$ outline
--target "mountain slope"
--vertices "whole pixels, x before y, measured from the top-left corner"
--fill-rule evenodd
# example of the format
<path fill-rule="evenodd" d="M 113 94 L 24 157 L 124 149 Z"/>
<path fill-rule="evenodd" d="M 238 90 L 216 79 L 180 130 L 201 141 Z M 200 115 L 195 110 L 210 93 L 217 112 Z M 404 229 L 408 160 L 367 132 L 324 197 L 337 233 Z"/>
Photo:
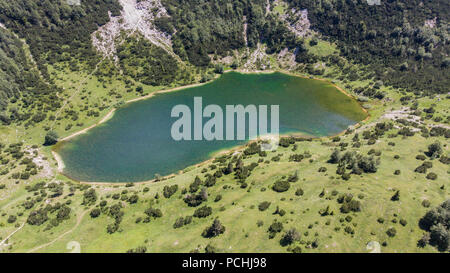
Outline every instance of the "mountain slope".
<path fill-rule="evenodd" d="M 431 93 L 446 93 L 450 84 L 450 61 L 448 57 L 450 53 L 449 21 L 450 17 L 450 2 L 446 0 L 423 1 L 419 0 L 397 1 L 381 1 L 380 5 L 368 5 L 366 0 L 343 1 L 339 0 L 287 0 L 292 7 L 308 10 L 312 28 L 320 33 L 325 37 L 337 42 L 343 56 L 362 64 L 371 65 L 374 76 L 393 86 Z"/>

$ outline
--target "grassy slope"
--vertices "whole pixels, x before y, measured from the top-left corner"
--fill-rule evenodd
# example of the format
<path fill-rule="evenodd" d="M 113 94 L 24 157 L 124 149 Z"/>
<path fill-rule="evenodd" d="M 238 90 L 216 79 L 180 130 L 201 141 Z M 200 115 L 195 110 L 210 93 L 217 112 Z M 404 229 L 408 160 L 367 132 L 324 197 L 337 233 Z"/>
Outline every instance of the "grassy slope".
<path fill-rule="evenodd" d="M 309 236 L 301 236 L 305 240 L 313 240 L 318 232 L 319 248 L 307 251 L 318 252 L 364 252 L 368 241 L 388 242 L 388 246 L 383 251 L 398 252 L 435 251 L 431 248 L 420 249 L 415 246 L 422 233 L 416 223 L 427 209 L 422 207 L 421 202 L 426 199 L 431 201 L 432 206 L 439 205 L 449 194 L 445 166 L 436 161 L 432 171 L 438 174 L 438 180 L 432 181 L 425 179 L 425 175 L 414 173 L 413 169 L 421 163 L 412 156 L 424 149 L 431 141 L 418 136 L 403 140 L 398 138 L 392 139 L 397 145 L 392 147 L 382 143 L 371 146 L 365 146 L 360 150 L 362 154 L 373 148 L 382 150 L 380 170 L 376 174 L 364 175 L 360 177 L 354 176 L 347 183 L 341 179 L 333 179 L 336 166 L 325 162 L 328 158 L 332 148 L 327 146 L 328 140 L 299 143 L 298 153 L 308 150 L 313 154 L 314 163 L 305 160 L 301 163 L 288 162 L 289 155 L 293 153 L 290 148 L 281 149 L 275 153 L 283 153 L 282 161 L 258 166 L 249 179 L 250 192 L 245 189 L 241 189 L 231 176 L 221 178 L 215 186 L 209 190 L 210 197 L 207 204 L 213 208 L 213 215 L 205 219 L 194 219 L 194 223 L 179 229 L 173 229 L 172 225 L 178 217 L 192 215 L 195 209 L 187 206 L 181 198 L 180 190 L 168 200 L 161 195 L 163 185 L 177 184 L 182 188 L 187 187 L 202 168 L 197 168 L 187 173 L 157 184 L 138 185 L 127 189 L 139 192 L 141 200 L 137 205 L 126 205 L 124 221 L 121 225 L 123 231 L 112 235 L 106 233 L 107 224 L 112 223 L 112 219 L 105 215 L 93 220 L 87 214 L 83 219 L 82 223 L 70 234 L 41 251 L 48 252 L 63 252 L 67 243 L 74 240 L 80 243 L 84 252 L 106 251 L 121 252 L 144 244 L 152 252 L 184 252 L 192 250 L 199 245 L 205 247 L 209 242 L 222 251 L 242 251 L 271 252 L 286 251 L 279 244 L 280 235 L 271 240 L 268 239 L 267 229 L 274 219 L 282 220 L 286 230 L 291 227 L 296 227 L 302 234 L 308 230 Z M 347 216 L 340 213 L 338 204 L 333 196 L 331 200 L 317 197 L 324 188 L 326 192 L 325 197 L 331 197 L 331 191 L 336 190 L 340 193 L 352 193 L 355 197 L 362 193 L 362 212 L 349 214 L 354 218 L 351 223 L 357 223 L 353 237 L 345 233 L 339 219 Z M 26 226 L 16 238 L 13 251 L 21 252 L 48 241 L 75 225 L 75 216 L 66 223 L 51 232 L 39 232 L 43 227 Z M 161 197 L 160 203 L 153 206 L 162 209 L 164 216 L 149 223 L 135 223 L 135 218 L 145 216 L 143 212 L 149 206 L 148 202 L 158 192 Z M 218 217 L 228 230 L 216 239 L 205 239 L 199 236 L 204 228 L 209 225 L 214 217 Z M 271 190 L 270 186 L 284 175 L 293 174 L 298 169 L 301 180 L 291 184 L 290 190 L 284 193 L 277 193 Z M 103 197 L 114 192 L 121 192 L 125 187 L 115 188 L 111 186 L 94 186 Z M 328 205 L 337 215 L 323 217 L 317 212 Z M 256 208 L 261 201 L 269 201 L 273 203 L 268 210 L 261 212 Z M 391 222 L 394 213 L 398 214 L 397 220 L 404 219 L 409 223 L 405 227 Z M 396 227 L 398 235 L 391 240 L 385 233 L 389 227 Z M 272 215 L 277 205 L 288 213 L 283 217 Z M 390 201 L 390 197 L 394 194 L 394 189 L 400 190 L 401 198 L 399 202 Z M 293 193 L 300 187 L 305 191 L 304 196 L 298 197 Z M 326 166 L 328 170 L 325 174 L 316 172 L 320 166 Z M 216 204 L 213 200 L 218 193 L 224 198 Z M 81 204 L 81 198 L 74 197 L 73 204 Z M 386 220 L 383 225 L 377 222 L 378 217 L 382 217 Z M 399 176 L 392 175 L 397 168 L 403 173 Z M 142 193 L 143 187 L 150 187 L 150 192 Z M 256 224 L 259 219 L 265 224 L 258 228 Z M 230 185 L 233 189 L 224 190 L 222 185 Z M 447 185 L 446 191 L 438 189 L 443 184 Z M 401 155 L 399 160 L 392 160 L 395 154 Z M 331 220 L 331 225 L 324 225 L 327 219 Z M 334 231 L 334 227 L 342 227 L 339 232 Z M 416 147 L 415 153 L 411 153 L 411 147 Z M 256 156 L 244 162 L 255 161 Z M 307 229 L 310 224 L 315 226 L 311 229 Z M 224 205 L 225 211 L 218 211 Z M 35 236 L 37 231 L 43 236 Z M 263 193 L 261 188 L 268 188 Z"/>

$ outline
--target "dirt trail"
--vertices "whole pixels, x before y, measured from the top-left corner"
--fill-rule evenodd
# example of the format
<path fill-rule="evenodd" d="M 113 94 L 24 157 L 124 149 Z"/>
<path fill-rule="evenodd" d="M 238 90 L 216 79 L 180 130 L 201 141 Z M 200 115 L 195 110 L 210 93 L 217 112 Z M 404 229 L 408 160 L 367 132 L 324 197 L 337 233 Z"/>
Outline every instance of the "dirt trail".
<path fill-rule="evenodd" d="M 16 233 L 24 227 L 25 223 L 25 221 L 19 228 L 14 231 L 9 235 L 2 241 L 0 243 L 0 251 L 2 246 L 6 246 L 9 245 L 5 243 Z"/>
<path fill-rule="evenodd" d="M 58 119 L 57 119 L 68 103 L 80 92 L 83 87 L 83 84 L 87 82 L 90 77 L 97 71 L 99 66 L 105 59 L 105 57 L 103 57 L 96 65 L 93 71 L 88 75 L 80 82 L 79 83 L 76 90 L 68 99 L 64 101 L 63 105 L 58 110 L 55 114 L 55 118 L 53 123 L 51 127 L 51 129 L 53 129 Z"/>
<path fill-rule="evenodd" d="M 36 252 L 36 251 L 46 247 L 54 243 L 62 238 L 68 234 L 74 231 L 80 224 L 83 218 L 88 211 L 87 210 L 85 211 L 77 217 L 77 221 L 74 227 L 71 229 L 60 235 L 56 238 L 50 242 L 39 246 L 32 249 L 27 252 L 28 253 Z"/>

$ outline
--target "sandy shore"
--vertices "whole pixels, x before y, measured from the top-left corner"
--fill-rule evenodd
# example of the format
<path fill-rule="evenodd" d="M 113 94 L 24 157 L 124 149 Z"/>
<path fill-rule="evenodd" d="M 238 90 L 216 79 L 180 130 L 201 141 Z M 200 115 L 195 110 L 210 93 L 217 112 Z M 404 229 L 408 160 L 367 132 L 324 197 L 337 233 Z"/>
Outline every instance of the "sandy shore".
<path fill-rule="evenodd" d="M 126 101 L 126 104 L 142 100 L 148 99 L 152 97 L 157 94 L 160 94 L 172 92 L 181 90 L 186 89 L 192 88 L 204 85 L 211 82 L 211 81 L 209 82 L 193 84 L 185 86 L 182 86 L 170 89 L 156 91 L 148 95 L 140 97 Z M 216 76 L 215 80 L 217 78 Z"/>
<path fill-rule="evenodd" d="M 77 136 L 85 133 L 99 125 L 109 120 L 114 115 L 115 109 L 113 109 L 109 112 L 108 112 L 106 116 L 104 117 L 98 122 L 84 129 L 66 137 L 59 140 L 61 142 L 69 140 Z"/>
<path fill-rule="evenodd" d="M 317 78 L 311 78 L 307 76 L 296 74 L 288 71 L 280 70 L 250 71 L 242 70 L 228 70 L 223 73 L 236 72 L 244 74 L 269 74 L 278 72 L 297 77 L 308 79 L 319 80 L 328 83 L 347 96 L 356 100 L 357 99 L 342 88 L 331 82 L 325 79 Z M 199 83 L 163 90 L 152 92 L 151 94 L 126 101 L 125 104 L 128 104 L 139 101 L 149 99 L 158 94 L 167 93 L 200 86 L 213 82 L 211 81 L 203 83 Z M 69 140 L 77 136 L 85 133 L 112 118 L 117 109 L 115 107 L 104 117 L 97 123 L 59 140 L 61 142 Z M 243 150 L 246 145 L 238 146 L 229 149 L 219 151 L 213 154 L 215 157 L 233 152 L 237 152 Z M 52 155 L 53 155 L 58 164 L 58 172 L 61 174 L 65 166 L 61 156 L 56 152 L 52 150 Z M 77 181 L 82 184 L 113 185 L 120 185 L 127 184 L 127 182 L 91 182 Z M 354 128 L 358 128 L 371 117 L 366 109 L 361 106 L 362 110 L 367 114 L 367 118 L 355 124 Z M 196 168 L 211 162 L 215 159 L 213 157 L 205 161 L 194 165 Z M 137 182 L 133 182 L 133 184 L 140 184 L 157 182 L 153 179 L 147 181 Z M 317 139 L 330 138 L 344 134 L 346 130 L 333 136 L 314 138 Z M 166 180 L 172 178 L 178 174 L 172 174 L 160 178 Z M 280 135 L 280 137 L 299 136 L 294 134 L 288 134 L 286 135 Z M 220 75 L 216 75 L 214 79 L 220 78 Z M 78 180 L 68 177 L 71 179 L 76 181 Z"/>
<path fill-rule="evenodd" d="M 52 151 L 52 154 L 57 163 L 58 167 L 58 172 L 61 173 L 62 173 L 62 170 L 63 172 L 65 166 L 63 161 L 60 155 L 54 151 Z"/>

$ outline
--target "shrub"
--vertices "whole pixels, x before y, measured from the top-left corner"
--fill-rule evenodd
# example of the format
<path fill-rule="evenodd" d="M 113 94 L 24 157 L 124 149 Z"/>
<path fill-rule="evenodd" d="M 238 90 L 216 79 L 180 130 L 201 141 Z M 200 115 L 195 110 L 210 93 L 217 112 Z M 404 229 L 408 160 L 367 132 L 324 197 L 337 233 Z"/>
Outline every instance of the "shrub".
<path fill-rule="evenodd" d="M 418 160 L 424 161 L 426 158 L 424 155 L 420 154 L 421 155 L 417 155 L 416 158 Z"/>
<path fill-rule="evenodd" d="M 288 181 L 289 182 L 297 182 L 299 178 L 298 176 L 298 172 L 296 171 L 294 174 L 289 176 Z"/>
<path fill-rule="evenodd" d="M 327 216 L 331 214 L 333 214 L 333 212 L 330 212 L 330 208 L 328 205 L 325 209 L 321 209 L 319 210 L 319 214 L 322 216 Z"/>
<path fill-rule="evenodd" d="M 319 195 L 320 199 L 321 198 L 325 195 L 325 189 L 323 189 Z"/>
<path fill-rule="evenodd" d="M 406 226 L 407 225 L 407 221 L 405 219 L 401 219 L 400 222 L 400 223 L 402 226 Z"/>
<path fill-rule="evenodd" d="M 390 237 L 395 237 L 396 233 L 396 229 L 392 227 L 393 228 L 389 228 L 386 232 L 386 234 Z"/>
<path fill-rule="evenodd" d="M 165 198 L 169 198 L 174 194 L 175 194 L 178 189 L 178 185 L 174 185 L 170 186 L 165 186 L 163 189 L 163 194 Z"/>
<path fill-rule="evenodd" d="M 141 246 L 134 249 L 131 249 L 127 250 L 127 253 L 145 253 L 147 252 L 147 248 L 145 246 Z"/>
<path fill-rule="evenodd" d="M 342 157 L 341 152 L 338 150 L 334 150 L 330 157 L 329 161 L 327 162 L 334 164 L 335 164 L 339 163 Z"/>
<path fill-rule="evenodd" d="M 127 201 L 131 204 L 134 204 L 138 202 L 139 198 L 137 194 L 132 195 L 130 198 L 129 197 Z"/>
<path fill-rule="evenodd" d="M 208 227 L 203 231 L 202 236 L 206 238 L 212 238 L 224 233 L 226 228 L 222 225 L 220 221 L 216 218 L 213 223 L 210 227 Z"/>
<path fill-rule="evenodd" d="M 346 181 L 348 181 L 351 177 L 352 176 L 348 173 L 344 173 L 343 175 L 342 173 L 342 179 Z"/>
<path fill-rule="evenodd" d="M 296 196 L 302 196 L 304 193 L 303 189 L 299 188 L 298 188 L 295 193 Z"/>
<path fill-rule="evenodd" d="M 96 217 L 100 216 L 101 212 L 101 210 L 97 208 L 96 208 L 92 210 L 91 210 L 90 214 L 91 218 L 98 218 Z"/>
<path fill-rule="evenodd" d="M 349 226 L 346 226 L 344 230 L 346 233 L 353 235 L 355 233 L 353 228 Z"/>
<path fill-rule="evenodd" d="M 198 176 L 195 177 L 197 178 L 195 178 L 193 183 L 189 185 L 189 191 L 192 193 L 194 193 L 198 191 L 199 187 L 202 183 L 202 182 Z"/>
<path fill-rule="evenodd" d="M 201 189 L 203 190 L 198 194 L 187 195 L 184 199 L 185 203 L 186 203 L 191 207 L 196 207 L 203 203 L 203 202 L 207 200 L 207 197 L 208 195 L 205 189 Z"/>
<path fill-rule="evenodd" d="M 430 201 L 428 200 L 423 200 L 422 202 L 422 206 L 426 208 L 430 207 Z"/>
<path fill-rule="evenodd" d="M 193 216 L 199 218 L 204 218 L 212 214 L 212 208 L 207 206 L 202 206 L 204 207 L 199 208 L 194 212 Z"/>
<path fill-rule="evenodd" d="M 83 195 L 83 202 L 82 204 L 87 206 L 91 205 L 95 203 L 97 199 L 97 195 L 94 189 L 91 188 L 91 189 L 86 190 Z"/>
<path fill-rule="evenodd" d="M 427 174 L 426 178 L 430 180 L 436 180 L 437 178 L 437 174 L 436 174 L 432 172 L 431 172 Z"/>
<path fill-rule="evenodd" d="M 272 187 L 273 190 L 277 192 L 284 192 L 288 190 L 289 190 L 290 186 L 289 182 L 285 181 L 277 181 Z"/>
<path fill-rule="evenodd" d="M 344 202 L 340 209 L 341 212 L 344 213 L 348 213 L 351 211 L 355 212 L 359 212 L 361 209 L 361 204 L 359 201 L 355 200 L 351 200 L 348 202 Z"/>
<path fill-rule="evenodd" d="M 184 225 L 188 225 L 188 224 L 192 223 L 192 216 L 186 216 L 184 220 Z"/>
<path fill-rule="evenodd" d="M 448 164 L 450 164 L 450 157 L 445 156 L 441 156 L 439 160 L 442 164 L 450 165 Z"/>
<path fill-rule="evenodd" d="M 224 72 L 224 66 L 221 64 L 216 64 L 214 70 L 215 73 L 218 74 L 223 74 Z"/>
<path fill-rule="evenodd" d="M 280 222 L 275 221 L 275 222 L 271 224 L 268 230 L 269 233 L 274 235 L 275 234 L 281 232 L 283 229 L 283 224 Z"/>
<path fill-rule="evenodd" d="M 302 248 L 299 246 L 294 247 L 291 251 L 293 253 L 302 253 Z"/>
<path fill-rule="evenodd" d="M 424 243 L 428 243 L 433 246 L 437 247 L 439 251 L 448 251 L 450 242 L 450 228 L 448 224 L 448 216 L 450 213 L 450 198 L 437 207 L 429 211 L 420 219 L 419 224 L 420 228 L 428 232 L 428 236 L 429 238 L 428 242 L 421 242 Z"/>
<path fill-rule="evenodd" d="M 214 186 L 216 182 L 216 178 L 215 176 L 207 175 L 207 176 L 204 182 L 204 186 L 209 187 L 210 187 Z"/>
<path fill-rule="evenodd" d="M 110 224 L 107 226 L 107 232 L 108 234 L 112 234 L 116 232 L 119 228 L 119 223 L 115 222 L 116 223 Z"/>
<path fill-rule="evenodd" d="M 417 245 L 422 248 L 426 246 L 428 244 L 429 244 L 430 239 L 430 235 L 431 234 L 428 233 L 424 234 L 422 238 L 419 240 Z"/>
<path fill-rule="evenodd" d="M 298 162 L 300 162 L 304 159 L 304 155 L 300 154 L 295 154 L 290 156 L 289 161 Z"/>
<path fill-rule="evenodd" d="M 282 218 L 286 213 L 284 209 L 279 209 L 278 205 L 274 213 L 272 214 L 277 215 L 277 214 L 280 215 Z"/>
<path fill-rule="evenodd" d="M 178 218 L 175 222 L 173 226 L 173 228 L 177 229 L 178 228 L 182 228 L 180 227 L 184 226 L 184 219 L 185 218 L 182 217 Z"/>
<path fill-rule="evenodd" d="M 158 218 L 162 217 L 163 215 L 160 209 L 149 208 L 145 210 L 145 215 L 146 213 L 149 217 Z"/>
<path fill-rule="evenodd" d="M 430 244 L 436 246 L 437 246 L 440 251 L 446 251 L 449 249 L 450 243 L 450 234 L 449 227 L 444 224 L 440 223 L 436 225 L 435 225 L 430 228 Z"/>
<path fill-rule="evenodd" d="M 427 171 L 427 170 L 426 166 L 422 164 L 423 165 L 418 166 L 414 171 L 418 173 L 426 173 Z"/>
<path fill-rule="evenodd" d="M 15 222 L 17 219 L 18 218 L 14 215 L 10 215 L 7 220 L 7 222 L 11 224 Z"/>
<path fill-rule="evenodd" d="M 399 201 L 400 197 L 400 192 L 398 189 L 392 197 L 391 196 L 391 201 Z"/>
<path fill-rule="evenodd" d="M 214 202 L 218 202 L 222 199 L 222 195 L 218 194 L 220 195 L 217 195 L 214 201 Z"/>
<path fill-rule="evenodd" d="M 265 202 L 261 202 L 258 206 L 258 208 L 260 211 L 264 211 L 268 209 L 271 204 L 270 202 L 264 201 Z"/>
<path fill-rule="evenodd" d="M 213 246 L 209 244 L 205 247 L 205 253 L 216 253 L 217 251 L 217 249 Z"/>
<path fill-rule="evenodd" d="M 443 153 L 442 144 L 441 146 L 440 142 L 436 142 L 428 146 L 428 151 L 425 153 L 431 158 L 437 158 Z"/>
<path fill-rule="evenodd" d="M 31 212 L 27 220 L 27 223 L 31 225 L 35 225 L 39 226 L 46 222 L 48 220 L 47 211 L 43 209 L 41 209 Z"/>
<path fill-rule="evenodd" d="M 284 234 L 281 240 L 281 245 L 286 246 L 286 245 L 290 245 L 295 242 L 300 240 L 300 233 L 295 228 L 291 228 Z"/>
<path fill-rule="evenodd" d="M 56 144 L 58 142 L 58 138 L 59 138 L 57 133 L 53 131 L 48 131 L 45 137 L 44 144 L 46 146 L 50 146 Z"/>

